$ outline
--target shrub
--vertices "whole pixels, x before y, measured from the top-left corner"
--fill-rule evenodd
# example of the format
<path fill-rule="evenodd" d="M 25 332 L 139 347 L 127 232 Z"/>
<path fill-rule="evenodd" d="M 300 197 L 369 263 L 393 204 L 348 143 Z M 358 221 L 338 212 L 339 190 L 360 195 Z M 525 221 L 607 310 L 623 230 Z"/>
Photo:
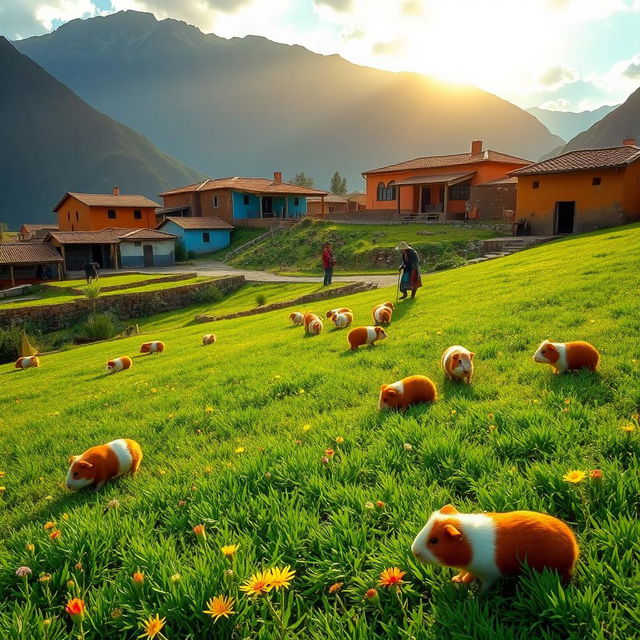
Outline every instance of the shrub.
<path fill-rule="evenodd" d="M 101 290 L 101 286 L 96 282 L 86 285 L 82 290 L 86 298 L 90 300 L 95 300 L 100 296 Z"/>
<path fill-rule="evenodd" d="M 191 295 L 191 302 L 194 304 L 210 304 L 219 302 L 224 296 L 221 290 L 214 284 L 209 284 L 211 285 L 194 290 Z"/>
<path fill-rule="evenodd" d="M 117 327 L 113 317 L 107 313 L 92 313 L 86 320 L 81 327 L 81 334 L 87 338 L 103 340 L 109 339 L 115 336 L 117 332 Z"/>
<path fill-rule="evenodd" d="M 256 302 L 258 307 L 265 305 L 267 299 L 265 295 L 261 293 L 261 294 L 256 295 Z"/>
<path fill-rule="evenodd" d="M 186 261 L 187 257 L 187 253 L 183 241 L 177 241 L 175 245 L 175 258 L 176 262 L 182 262 Z"/>
<path fill-rule="evenodd" d="M 188 260 L 192 260 L 197 257 L 195 252 L 190 250 L 190 251 L 187 252 L 186 256 Z"/>
<path fill-rule="evenodd" d="M 15 361 L 19 356 L 19 352 L 22 333 L 22 328 L 15 324 L 6 327 L 0 328 L 0 362 L 5 363 Z"/>

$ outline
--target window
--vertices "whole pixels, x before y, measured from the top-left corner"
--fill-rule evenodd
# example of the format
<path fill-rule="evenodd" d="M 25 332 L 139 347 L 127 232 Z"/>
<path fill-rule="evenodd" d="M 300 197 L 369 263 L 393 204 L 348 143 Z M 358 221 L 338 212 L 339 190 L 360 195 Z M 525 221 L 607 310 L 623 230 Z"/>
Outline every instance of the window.
<path fill-rule="evenodd" d="M 449 187 L 449 200 L 462 200 L 466 201 L 470 199 L 470 182 L 466 181 Z"/>
<path fill-rule="evenodd" d="M 248 195 L 244 195 L 243 198 L 243 203 L 246 207 L 247 206 L 250 204 L 250 196 Z"/>
<path fill-rule="evenodd" d="M 533 189 L 539 189 L 540 185 L 540 182 L 536 180 L 537 181 L 533 181 L 532 186 Z"/>
<path fill-rule="evenodd" d="M 601 177 L 594 177 L 592 180 L 592 184 L 593 186 L 597 186 L 601 185 Z"/>
<path fill-rule="evenodd" d="M 385 186 L 383 182 L 380 182 L 377 187 L 377 200 L 382 202 L 385 198 L 386 192 Z"/>
<path fill-rule="evenodd" d="M 299 206 L 299 199 L 300 201 L 299 197 L 295 197 L 294 200 L 294 206 Z"/>
<path fill-rule="evenodd" d="M 386 187 L 383 182 L 379 182 L 377 189 L 377 197 L 378 201 L 391 201 L 396 199 L 396 187 L 394 181 L 390 181 Z"/>
<path fill-rule="evenodd" d="M 79 221 L 79 214 L 77 210 L 75 213 L 76 221 Z"/>
<path fill-rule="evenodd" d="M 219 196 L 215 195 L 213 197 L 213 206 L 214 208 L 218 208 L 218 197 Z"/>
<path fill-rule="evenodd" d="M 134 241 L 134 246 L 139 247 L 141 246 L 141 241 Z"/>
<path fill-rule="evenodd" d="M 142 214 L 141 210 L 134 210 L 134 219 L 139 220 L 143 219 L 142 218 Z"/>
<path fill-rule="evenodd" d="M 202 236 L 203 242 L 204 243 L 209 243 L 210 241 L 210 233 L 208 232 L 203 232 Z"/>
<path fill-rule="evenodd" d="M 111 219 L 116 219 L 116 212 L 117 211 L 109 209 L 111 210 L 108 210 L 108 218 Z"/>
<path fill-rule="evenodd" d="M 390 181 L 387 186 L 387 200 L 395 200 L 396 198 L 396 188 L 395 183 L 394 181 Z"/>
<path fill-rule="evenodd" d="M 70 212 L 68 212 L 67 215 L 68 221 L 70 221 Z"/>

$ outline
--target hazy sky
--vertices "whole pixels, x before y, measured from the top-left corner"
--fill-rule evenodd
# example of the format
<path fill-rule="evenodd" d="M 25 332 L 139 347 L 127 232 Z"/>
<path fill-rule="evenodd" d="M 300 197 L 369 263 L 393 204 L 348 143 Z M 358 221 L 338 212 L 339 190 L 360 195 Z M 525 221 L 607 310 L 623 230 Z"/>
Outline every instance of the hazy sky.
<path fill-rule="evenodd" d="M 408 70 L 433 75 L 450 82 L 473 84 L 501 96 L 521 106 L 541 106 L 564 110 L 583 110 L 621 102 L 640 85 L 640 0 L 0 0 L 0 32 L 12 40 L 46 32 L 73 18 L 94 16 L 124 9 L 151 11 L 159 20 L 170 16 L 195 25 L 205 32 L 227 37 L 257 34 L 280 42 L 303 45 L 321 54 L 337 53 L 354 62 L 391 70 Z"/>

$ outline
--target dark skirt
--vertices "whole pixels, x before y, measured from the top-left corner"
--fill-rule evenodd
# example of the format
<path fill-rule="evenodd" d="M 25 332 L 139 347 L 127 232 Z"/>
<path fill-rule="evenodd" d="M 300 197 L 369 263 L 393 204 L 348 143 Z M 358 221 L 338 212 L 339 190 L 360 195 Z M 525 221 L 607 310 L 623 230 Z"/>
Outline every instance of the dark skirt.
<path fill-rule="evenodd" d="M 404 270 L 401 278 L 400 285 L 400 290 L 414 290 L 419 288 L 423 286 L 422 284 L 420 272 L 419 268 L 417 266 L 409 270 Z"/>

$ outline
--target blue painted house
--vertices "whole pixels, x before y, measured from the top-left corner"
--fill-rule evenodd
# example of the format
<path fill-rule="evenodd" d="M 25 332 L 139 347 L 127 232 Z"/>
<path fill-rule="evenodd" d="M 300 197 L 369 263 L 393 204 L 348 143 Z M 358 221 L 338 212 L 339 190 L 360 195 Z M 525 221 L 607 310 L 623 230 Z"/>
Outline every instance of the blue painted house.
<path fill-rule="evenodd" d="M 191 251 L 195 253 L 210 253 L 226 247 L 230 244 L 233 226 L 216 217 L 180 217 L 168 216 L 158 224 L 156 228 L 172 234 L 179 238 L 178 242 L 182 243 L 186 251 Z"/>

